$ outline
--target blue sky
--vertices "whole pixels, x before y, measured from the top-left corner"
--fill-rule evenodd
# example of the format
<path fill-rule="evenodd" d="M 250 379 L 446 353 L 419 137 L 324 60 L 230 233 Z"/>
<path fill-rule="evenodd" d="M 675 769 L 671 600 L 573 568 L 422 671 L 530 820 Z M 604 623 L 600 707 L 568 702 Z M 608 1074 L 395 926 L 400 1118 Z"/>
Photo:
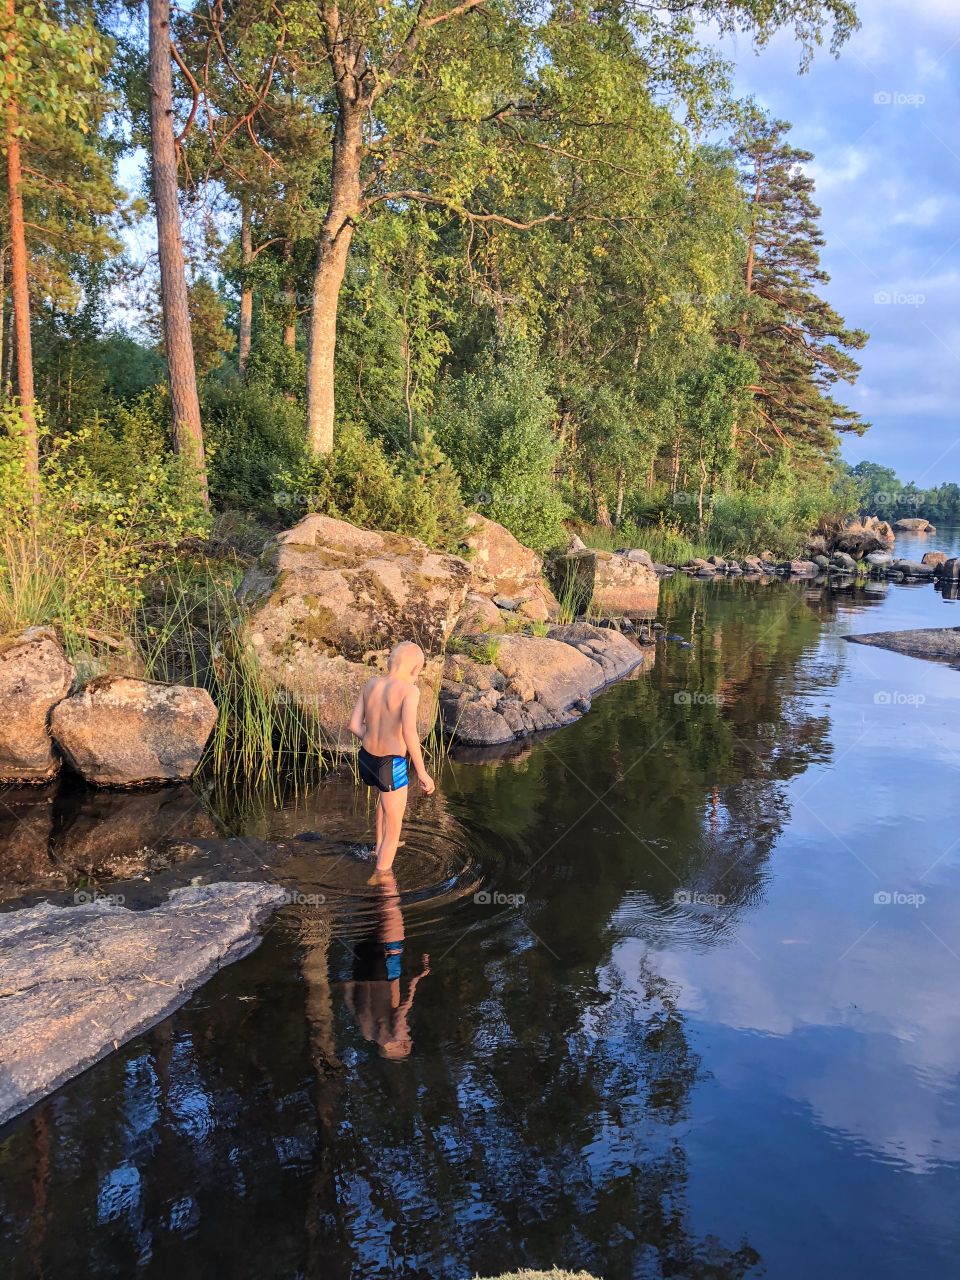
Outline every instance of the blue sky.
<path fill-rule="evenodd" d="M 791 38 L 779 37 L 757 55 L 745 38 L 722 40 L 722 49 L 735 65 L 738 94 L 754 96 L 762 105 L 793 124 L 792 142 L 816 155 L 812 167 L 826 240 L 823 261 L 832 278 L 827 295 L 851 326 L 865 328 L 872 337 L 861 357 L 863 372 L 856 386 L 840 393 L 873 425 L 864 436 L 846 441 L 843 455 L 853 464 L 865 458 L 894 467 L 902 477 L 926 486 L 960 478 L 960 132 L 960 0 L 859 0 L 861 27 L 835 59 L 821 51 L 806 74 L 798 77 L 799 50 Z"/>

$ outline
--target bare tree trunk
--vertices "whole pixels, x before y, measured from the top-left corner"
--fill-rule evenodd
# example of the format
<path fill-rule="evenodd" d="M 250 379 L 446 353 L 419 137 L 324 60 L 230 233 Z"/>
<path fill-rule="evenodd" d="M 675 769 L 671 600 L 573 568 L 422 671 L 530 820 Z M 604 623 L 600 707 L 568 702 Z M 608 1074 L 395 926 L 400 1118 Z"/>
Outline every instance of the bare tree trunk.
<path fill-rule="evenodd" d="M 314 454 L 325 454 L 333 450 L 335 407 L 334 377 L 338 303 L 360 198 L 360 172 L 362 152 L 362 107 L 355 81 L 353 86 L 338 84 L 340 106 L 334 135 L 330 203 L 320 232 L 314 274 L 307 375 L 308 445 Z"/>
<path fill-rule="evenodd" d="M 156 212 L 164 336 L 172 400 L 174 450 L 189 457 L 195 471 L 204 502 L 209 503 L 204 448 L 195 367 L 178 199 L 176 143 L 173 128 L 173 112 L 169 0 L 149 0 L 149 72 L 153 183 Z"/>
<path fill-rule="evenodd" d="M 241 197 L 241 226 L 240 230 L 242 269 L 239 326 L 238 353 L 238 367 L 241 374 L 245 373 L 251 352 L 252 336 L 253 295 L 249 277 L 249 269 L 253 259 L 253 253 L 250 206 L 247 197 Z"/>
<path fill-rule="evenodd" d="M 622 523 L 624 503 L 625 499 L 625 474 L 622 469 L 618 469 L 617 473 L 616 488 L 616 503 L 615 508 L 614 523 L 618 526 Z"/>
<path fill-rule="evenodd" d="M 284 247 L 285 276 L 284 281 L 284 301 L 286 312 L 283 339 L 285 346 L 291 350 L 296 350 L 296 321 L 297 317 L 295 289 L 292 265 L 293 253 L 292 243 L 288 240 Z"/>
<path fill-rule="evenodd" d="M 18 130 L 19 115 L 17 101 L 10 100 L 6 116 L 7 183 L 11 266 L 11 293 L 13 312 L 13 345 L 16 356 L 17 389 L 22 413 L 24 460 L 26 476 L 35 502 L 39 499 L 39 458 L 38 435 L 36 424 L 28 278 L 28 265 L 23 208 L 21 154 Z M 7 12 L 12 28 L 15 17 L 14 0 L 8 0 Z"/>

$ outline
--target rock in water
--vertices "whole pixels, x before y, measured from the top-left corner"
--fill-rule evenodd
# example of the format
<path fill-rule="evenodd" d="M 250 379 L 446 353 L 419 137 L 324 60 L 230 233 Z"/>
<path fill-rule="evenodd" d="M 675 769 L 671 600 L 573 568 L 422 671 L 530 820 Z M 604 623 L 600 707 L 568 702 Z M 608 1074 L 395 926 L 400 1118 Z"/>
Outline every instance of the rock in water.
<path fill-rule="evenodd" d="M 930 534 L 936 532 L 936 527 L 924 518 L 916 517 L 908 517 L 897 519 L 893 526 L 894 530 Z"/>
<path fill-rule="evenodd" d="M 241 586 L 239 599 L 251 609 L 244 631 L 266 673 L 284 693 L 312 714 L 332 744 L 349 750 L 356 746 L 347 728 L 352 705 L 366 680 L 384 669 L 388 649 L 400 639 L 416 640 L 429 655 L 441 651 L 462 609 L 470 578 L 470 566 L 460 557 L 432 551 L 419 541 L 402 535 L 360 529 L 346 522 L 321 515 L 310 515 L 269 543 Z M 422 681 L 431 696 L 421 698 L 420 732 L 427 733 L 435 717 L 435 692 L 440 672 L 439 660 L 427 666 Z"/>
<path fill-rule="evenodd" d="M 49 730 L 49 719 L 52 708 L 66 696 L 74 679 L 74 668 L 65 656 L 53 629 L 36 627 L 0 644 L 0 782 L 43 782 L 55 776 L 60 767 L 60 758 L 55 749 Z"/>
<path fill-rule="evenodd" d="M 461 743 L 478 746 L 498 745 L 531 733 L 571 723 L 589 708 L 591 697 L 605 685 L 653 661 L 653 646 L 643 650 L 614 630 L 597 628 L 586 624 L 554 627 L 547 637 L 509 635 L 498 638 L 494 661 L 483 664 L 464 655 L 449 655 L 446 661 L 440 701 L 444 728 Z"/>
<path fill-rule="evenodd" d="M 952 628 L 926 628 L 872 633 L 861 635 L 849 635 L 845 637 L 850 642 L 892 650 L 907 656 L 960 665 L 960 627 Z"/>
<path fill-rule="evenodd" d="M 585 609 L 589 605 L 595 612 L 632 618 L 654 617 L 657 609 L 659 590 L 659 579 L 655 571 L 643 562 L 602 550 L 590 549 L 585 551 L 568 552 L 554 561 L 553 569 L 556 588 L 561 595 L 572 593 L 579 607 Z"/>
<path fill-rule="evenodd" d="M 253 949 L 258 943 L 257 927 L 269 912 L 288 899 L 282 886 L 262 883 L 219 883 L 176 890 L 165 904 L 152 910 L 132 911 L 104 899 L 69 908 L 45 904 L 0 915 L 0 1040 L 3 1046 L 3 1069 L 0 1073 L 0 1124 L 5 1122 L 133 1037 L 147 1030 L 184 1003 L 190 994 L 219 969 Z"/>
<path fill-rule="evenodd" d="M 51 733 L 72 765 L 85 780 L 98 786 L 126 786 L 189 780 L 195 770 L 217 718 L 217 709 L 206 690 L 184 686 L 172 686 L 126 677 L 102 677 L 57 705 L 51 717 Z"/>

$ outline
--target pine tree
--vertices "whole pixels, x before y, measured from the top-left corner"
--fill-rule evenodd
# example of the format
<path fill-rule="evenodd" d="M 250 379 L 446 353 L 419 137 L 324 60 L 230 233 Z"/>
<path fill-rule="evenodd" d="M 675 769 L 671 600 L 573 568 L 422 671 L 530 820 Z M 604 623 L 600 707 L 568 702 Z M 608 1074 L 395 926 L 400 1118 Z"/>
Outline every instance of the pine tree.
<path fill-rule="evenodd" d="M 753 441 L 743 452 L 753 477 L 761 458 L 781 458 L 786 451 L 794 462 L 808 468 L 835 454 L 840 433 L 867 430 L 857 413 L 833 399 L 832 390 L 838 382 L 854 383 L 860 368 L 849 352 L 863 348 L 868 336 L 863 330 L 847 328 L 838 312 L 820 295 L 830 278 L 819 262 L 824 241 L 819 226 L 820 211 L 813 201 L 814 183 L 802 167 L 814 157 L 786 142 L 789 124 L 754 112 L 736 139 L 735 150 L 749 207 L 744 275 L 745 303 L 737 325 L 727 336 L 729 341 L 757 364 L 758 382 L 749 388 L 754 400 L 740 427 Z"/>

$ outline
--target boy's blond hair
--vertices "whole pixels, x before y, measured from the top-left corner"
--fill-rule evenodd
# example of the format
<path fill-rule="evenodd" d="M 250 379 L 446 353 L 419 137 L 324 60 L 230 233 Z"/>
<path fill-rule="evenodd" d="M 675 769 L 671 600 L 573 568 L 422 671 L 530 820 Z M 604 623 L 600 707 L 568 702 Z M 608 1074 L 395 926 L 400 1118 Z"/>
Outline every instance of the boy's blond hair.
<path fill-rule="evenodd" d="M 422 663 L 425 662 L 425 655 L 421 647 L 412 641 L 401 641 L 394 646 L 389 655 L 387 667 L 390 672 L 402 664 L 412 664 L 418 656 Z"/>

